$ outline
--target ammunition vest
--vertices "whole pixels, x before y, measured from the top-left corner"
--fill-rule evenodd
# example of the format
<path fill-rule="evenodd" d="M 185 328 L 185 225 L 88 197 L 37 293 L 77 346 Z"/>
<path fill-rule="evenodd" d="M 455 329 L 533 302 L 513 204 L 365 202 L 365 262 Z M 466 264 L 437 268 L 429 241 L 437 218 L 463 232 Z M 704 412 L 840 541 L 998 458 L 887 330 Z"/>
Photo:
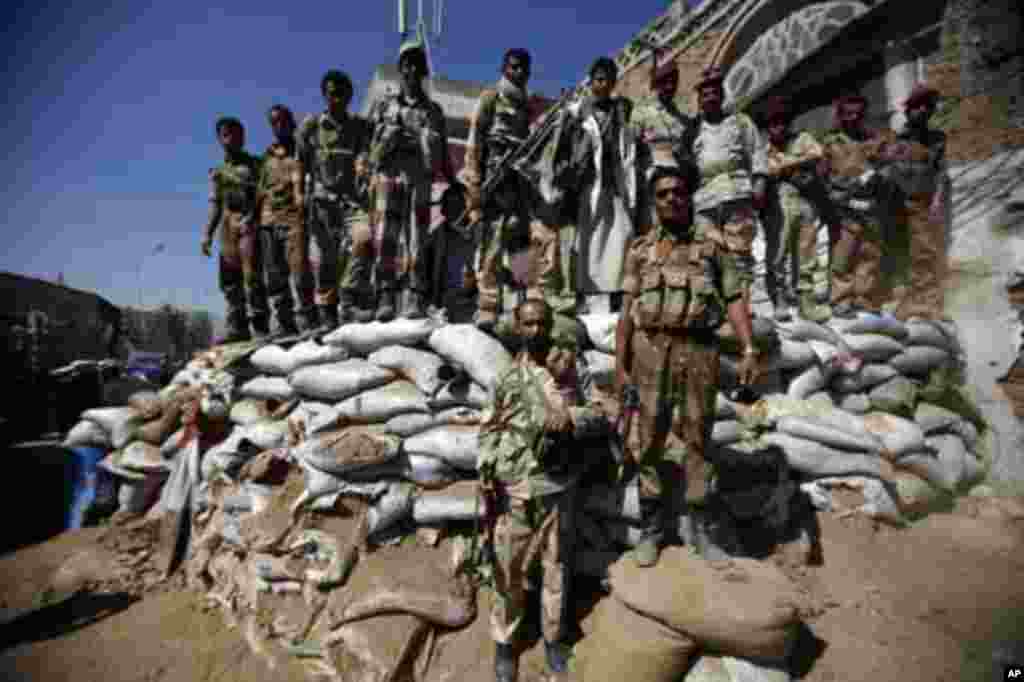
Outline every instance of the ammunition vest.
<path fill-rule="evenodd" d="M 255 201 L 259 169 L 259 161 L 253 156 L 244 153 L 238 162 L 226 162 L 211 172 L 211 176 L 214 186 L 215 196 L 221 200 L 225 209 L 232 212 L 245 213 L 252 209 Z"/>
<path fill-rule="evenodd" d="M 375 128 L 373 142 L 370 153 L 370 163 L 375 168 L 395 157 L 420 157 L 424 169 L 432 169 L 435 162 L 440 160 L 443 150 L 441 134 L 444 118 L 439 106 L 431 100 L 427 99 L 407 104 L 400 95 L 394 95 L 383 101 L 377 109 L 373 123 Z"/>
<path fill-rule="evenodd" d="M 647 258 L 642 259 L 638 274 L 638 288 L 632 308 L 633 321 L 638 327 L 645 330 L 677 332 L 690 331 L 711 331 L 721 326 L 725 318 L 725 307 L 716 285 L 717 274 L 713 258 L 715 246 L 711 241 L 675 242 L 668 254 L 658 257 L 658 241 L 648 237 L 634 247 L 647 249 Z"/>

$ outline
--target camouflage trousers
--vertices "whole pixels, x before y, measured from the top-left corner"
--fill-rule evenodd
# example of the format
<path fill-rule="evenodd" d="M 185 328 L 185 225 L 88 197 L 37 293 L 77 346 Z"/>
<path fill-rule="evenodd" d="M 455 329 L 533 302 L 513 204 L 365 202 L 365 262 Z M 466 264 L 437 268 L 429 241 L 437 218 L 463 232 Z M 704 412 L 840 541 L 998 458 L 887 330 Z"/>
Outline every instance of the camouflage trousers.
<path fill-rule="evenodd" d="M 660 501 L 661 513 L 668 518 L 679 517 L 682 503 L 697 505 L 703 504 L 711 471 L 706 456 L 714 420 L 715 404 L 719 383 L 720 355 L 715 343 L 697 340 L 685 334 L 636 330 L 630 342 L 631 376 L 639 391 L 640 407 L 626 440 L 639 477 L 641 505 L 654 506 Z"/>
<path fill-rule="evenodd" d="M 258 331 L 268 324 L 269 312 L 267 294 L 262 278 L 261 255 L 257 228 L 242 223 L 240 214 L 232 212 L 225 212 L 220 231 L 219 286 L 225 298 L 227 307 L 226 322 L 229 333 L 248 333 L 250 322 Z"/>
<path fill-rule="evenodd" d="M 428 294 L 430 289 L 430 263 L 420 257 L 427 238 L 431 220 L 430 207 L 432 186 L 430 173 L 423 169 L 419 158 L 412 155 L 389 159 L 387 168 L 378 172 L 371 182 L 372 201 L 370 226 L 371 250 L 376 267 L 375 276 L 378 290 L 401 287 Z"/>
<path fill-rule="evenodd" d="M 556 298 L 562 292 L 563 282 L 561 263 L 561 247 L 559 231 L 537 219 L 529 220 L 528 227 L 524 227 L 525 219 L 513 214 L 500 216 L 486 222 L 481 233 L 477 269 L 478 306 L 480 310 L 498 312 L 501 307 L 501 299 L 503 262 L 505 255 L 515 253 L 521 245 L 528 247 L 525 278 L 528 298 L 543 298 L 556 307 Z"/>
<path fill-rule="evenodd" d="M 899 217 L 909 232 L 910 248 L 909 279 L 904 302 L 897 311 L 897 315 L 903 318 L 914 316 L 933 318 L 941 318 L 944 308 L 944 284 L 948 275 L 945 221 L 933 221 L 930 216 L 931 193 L 907 196 Z"/>
<path fill-rule="evenodd" d="M 320 258 L 317 268 L 315 301 L 317 305 L 332 305 L 338 303 L 338 290 L 364 290 L 369 285 L 372 253 L 367 215 L 362 209 L 333 200 L 317 198 L 314 202 L 314 214 L 311 223 L 311 236 L 316 242 Z"/>
<path fill-rule="evenodd" d="M 856 305 L 868 309 L 878 308 L 882 304 L 881 267 L 882 259 L 881 228 L 877 219 L 868 215 L 838 208 L 840 222 L 832 236 L 831 263 L 831 304 L 835 306 L 844 303 Z"/>
<path fill-rule="evenodd" d="M 496 643 L 510 643 L 514 641 L 524 619 L 527 595 L 533 570 L 539 562 L 542 576 L 540 590 L 542 630 L 545 640 L 559 641 L 568 625 L 565 621 L 567 565 L 568 561 L 562 539 L 563 517 L 572 513 L 566 504 L 571 492 L 529 499 L 508 498 L 508 507 L 496 519 L 494 529 L 493 585 L 495 594 L 491 614 L 491 635 Z"/>
<path fill-rule="evenodd" d="M 780 192 L 765 213 L 766 273 L 766 289 L 773 302 L 781 291 L 793 288 L 803 294 L 812 294 L 814 289 L 814 274 L 817 269 L 817 255 L 818 213 L 813 204 L 799 194 L 790 192 Z"/>
<path fill-rule="evenodd" d="M 752 201 L 748 198 L 722 202 L 718 205 L 696 211 L 694 222 L 697 228 L 714 228 L 723 234 L 727 250 L 734 255 L 741 284 L 747 288 L 753 283 L 755 263 L 753 252 L 753 242 L 756 234 L 757 224 Z"/>
<path fill-rule="evenodd" d="M 314 318 L 314 284 L 309 264 L 307 235 L 301 221 L 297 220 L 289 224 L 264 225 L 261 230 L 264 269 L 266 274 L 267 292 L 277 322 L 283 329 L 294 325 L 295 303 L 292 290 L 293 282 L 298 300 L 298 312 L 306 324 L 310 324 Z"/>

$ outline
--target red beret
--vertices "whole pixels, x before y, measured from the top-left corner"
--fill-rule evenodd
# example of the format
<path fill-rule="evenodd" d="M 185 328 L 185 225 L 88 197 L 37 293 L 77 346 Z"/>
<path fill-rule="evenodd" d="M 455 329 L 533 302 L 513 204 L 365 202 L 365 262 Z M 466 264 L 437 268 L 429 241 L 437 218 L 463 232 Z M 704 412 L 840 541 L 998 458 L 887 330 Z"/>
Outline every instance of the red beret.
<path fill-rule="evenodd" d="M 923 104 L 934 105 L 940 97 L 940 93 L 935 89 L 923 83 L 918 83 L 914 87 L 904 103 L 904 107 L 908 109 Z"/>
<path fill-rule="evenodd" d="M 706 85 L 717 84 L 721 84 L 724 80 L 724 75 L 720 67 L 716 66 L 709 66 L 702 71 L 701 76 L 695 85 L 693 89 L 700 89 Z"/>

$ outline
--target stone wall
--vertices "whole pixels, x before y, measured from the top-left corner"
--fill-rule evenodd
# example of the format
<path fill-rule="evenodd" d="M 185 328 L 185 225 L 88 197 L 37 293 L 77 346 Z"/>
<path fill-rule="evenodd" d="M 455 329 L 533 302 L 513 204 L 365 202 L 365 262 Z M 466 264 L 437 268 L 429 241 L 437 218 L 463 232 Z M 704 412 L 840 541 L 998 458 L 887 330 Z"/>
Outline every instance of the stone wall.
<path fill-rule="evenodd" d="M 708 65 L 708 57 L 721 36 L 721 31 L 712 30 L 702 33 L 687 49 L 675 56 L 673 60 L 679 66 L 680 78 L 677 103 L 684 111 L 696 111 L 697 105 L 696 96 L 693 89 L 699 78 L 701 71 Z M 649 59 L 622 74 L 615 93 L 636 101 L 650 94 L 650 61 Z"/>

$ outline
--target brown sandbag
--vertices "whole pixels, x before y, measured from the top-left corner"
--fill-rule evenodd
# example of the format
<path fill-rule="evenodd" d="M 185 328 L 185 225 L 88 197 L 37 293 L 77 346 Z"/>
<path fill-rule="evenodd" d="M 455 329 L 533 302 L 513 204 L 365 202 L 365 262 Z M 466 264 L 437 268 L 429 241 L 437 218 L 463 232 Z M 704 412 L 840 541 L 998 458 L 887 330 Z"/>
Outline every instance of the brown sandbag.
<path fill-rule="evenodd" d="M 136 432 L 137 438 L 146 443 L 159 446 L 163 444 L 166 440 L 180 425 L 181 411 L 181 405 L 179 401 L 168 401 L 162 409 L 160 416 L 140 426 Z"/>
<path fill-rule="evenodd" d="M 709 651 L 732 656 L 776 660 L 782 659 L 788 654 L 797 632 L 799 597 L 795 587 L 783 573 L 772 564 L 749 559 L 733 559 L 723 562 L 711 562 L 694 555 L 688 548 L 671 547 L 664 549 L 656 567 L 640 568 L 629 553 L 609 568 L 609 576 L 614 596 L 638 612 L 647 615 L 692 638 Z"/>
<path fill-rule="evenodd" d="M 637 612 L 613 596 L 603 600 L 596 606 L 593 617 L 594 630 L 575 647 L 575 661 L 572 679 L 582 682 L 620 682 L 624 680 L 635 682 L 675 682 L 683 677 L 698 644 L 688 636 Z"/>
<path fill-rule="evenodd" d="M 135 408 L 139 413 L 141 418 L 148 421 L 159 417 L 163 410 L 164 405 L 162 399 L 156 391 L 146 390 L 134 393 L 127 401 L 128 406 Z"/>

